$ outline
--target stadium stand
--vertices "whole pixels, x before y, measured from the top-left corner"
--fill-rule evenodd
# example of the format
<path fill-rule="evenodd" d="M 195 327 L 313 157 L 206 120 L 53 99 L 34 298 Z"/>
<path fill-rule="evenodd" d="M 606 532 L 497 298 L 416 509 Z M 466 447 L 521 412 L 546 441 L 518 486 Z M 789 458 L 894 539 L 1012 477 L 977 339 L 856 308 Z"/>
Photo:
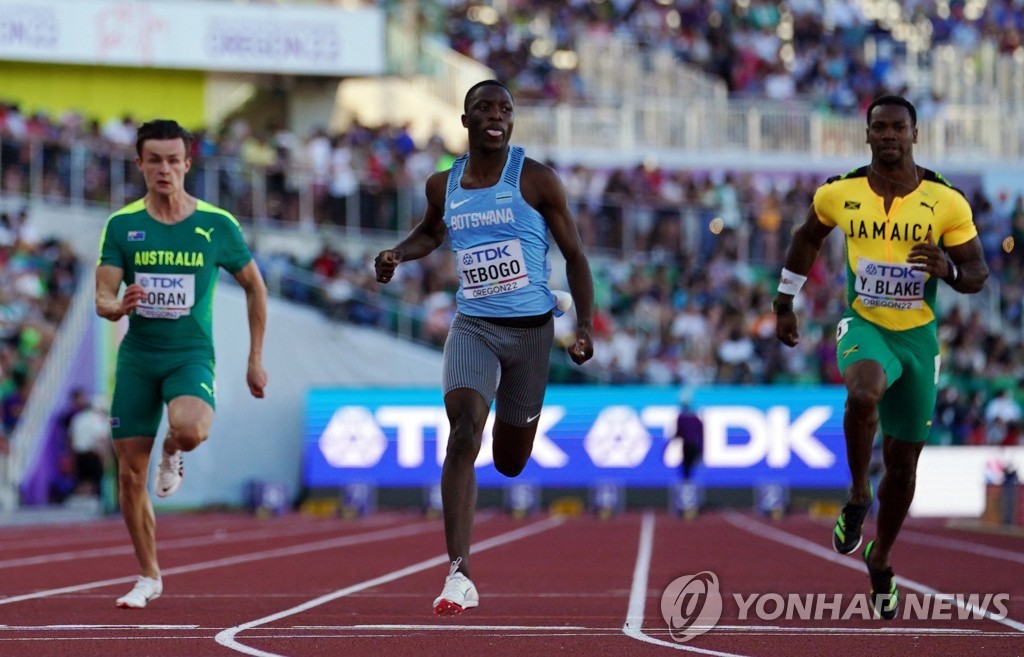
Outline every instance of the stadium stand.
<path fill-rule="evenodd" d="M 940 120 L 938 152 L 953 156 L 994 100 L 1011 110 L 1022 85 L 1011 86 L 1024 12 L 1016 2 L 963 3 L 903 2 L 898 13 L 878 14 L 880 3 L 790 1 L 603 2 L 508 0 L 504 16 L 484 3 L 416 3 L 419 25 L 508 81 L 519 99 L 537 104 L 546 122 L 556 102 L 572 113 L 577 104 L 621 101 L 623 71 L 598 70 L 595 53 L 621 46 L 620 62 L 639 62 L 633 72 L 689 71 L 687 93 L 674 87 L 665 95 L 680 108 L 647 130 L 649 139 L 689 144 L 692 136 L 680 117 L 689 93 L 700 93 L 724 116 L 747 104 L 782 103 L 784 116 L 802 113 L 817 136 L 851 132 L 820 117 L 849 116 L 858 147 L 860 111 L 880 92 L 904 92 L 918 104 L 922 121 Z M 594 267 L 597 297 L 596 359 L 581 375 L 558 349 L 551 354 L 554 381 L 673 384 L 732 383 L 834 383 L 838 381 L 831 328 L 842 308 L 827 277 L 842 276 L 840 244 L 834 240 L 814 271 L 803 302 L 805 340 L 798 349 L 780 349 L 768 307 L 786 236 L 807 208 L 814 189 L 835 168 L 736 167 L 731 159 L 699 165 L 625 156 L 612 163 L 585 158 L 551 160 L 562 175 Z M 284 247 L 281 241 L 259 240 L 254 251 L 274 294 L 314 306 L 336 321 L 386 330 L 436 348 L 443 343 L 454 308 L 455 279 L 450 257 L 441 252 L 400 270 L 396 283 L 383 290 L 374 283 L 370 261 L 379 241 L 408 229 L 422 209 L 422 180 L 453 157 L 439 136 L 417 141 L 406 124 L 365 125 L 356 120 L 340 132 L 315 129 L 303 134 L 279 125 L 258 125 L 239 117 L 197 133 L 190 191 L 230 210 L 261 236 L 267 229 L 301 235 L 302 249 Z M 1002 250 L 1004 236 L 1024 245 L 1024 196 L 990 197 L 975 175 L 949 175 L 970 197 L 993 275 L 979 305 L 954 305 L 941 324 L 944 367 L 932 441 L 951 444 L 1015 444 L 1019 442 L 1023 345 L 1019 337 L 1024 305 L 1022 249 Z M 24 113 L 17 104 L 0 102 L 0 192 L 3 198 L 110 209 L 138 197 L 143 187 L 132 163 L 135 119 L 127 115 L 103 124 L 81 114 Z M 6 438 L 76 279 L 77 262 L 58 242 L 5 244 L 21 221 L 14 215 L 0 220 L 3 290 L 2 402 Z M 765 133 L 736 142 L 768 154 L 794 141 L 793 132 L 765 120 Z M 987 146 L 1020 151 L 1022 131 L 993 135 L 977 129 Z M 728 124 L 747 127 L 760 115 L 747 109 Z M 607 139 L 607 134 L 593 128 L 580 111 L 579 131 Z M 523 133 L 543 136 L 537 121 L 524 116 Z M 706 229 L 712 218 L 722 218 L 726 229 L 717 237 Z M 559 341 L 567 339 L 568 326 L 559 326 Z"/>
<path fill-rule="evenodd" d="M 493 68 L 502 79 L 509 80 L 520 97 L 553 101 L 577 101 L 594 95 L 596 91 L 579 73 L 577 53 L 589 39 L 624 38 L 639 45 L 649 59 L 665 52 L 676 62 L 694 67 L 726 83 L 732 97 L 804 102 L 833 112 L 858 114 L 879 94 L 897 92 L 916 96 L 925 118 L 941 111 L 945 101 L 963 102 L 974 90 L 947 74 L 965 61 L 997 58 L 1001 54 L 1011 54 L 1021 46 L 1020 31 L 1024 25 L 1019 2 L 861 2 L 853 0 L 771 2 L 764 0 L 741 2 L 694 1 L 674 3 L 646 0 L 631 2 L 556 2 L 520 0 L 507 3 L 503 13 L 483 3 L 452 3 L 433 10 L 423 7 L 423 21 L 447 36 L 451 48 Z M 986 102 L 975 95 L 971 102 Z"/>
<path fill-rule="evenodd" d="M 65 315 L 78 283 L 80 264 L 78 258 L 66 242 L 55 239 L 42 239 L 26 225 L 27 215 L 23 209 L 0 212 L 0 346 L 0 481 L 6 479 L 11 441 L 21 420 L 58 328 Z"/>
<path fill-rule="evenodd" d="M 602 382 L 684 384 L 719 383 L 837 383 L 831 329 L 842 307 L 829 286 L 815 285 L 807 296 L 807 339 L 799 349 L 783 350 L 777 345 L 768 304 L 784 237 L 803 214 L 822 175 L 799 173 L 673 169 L 649 164 L 606 170 L 579 163 L 560 167 L 587 247 L 593 252 L 597 292 L 597 357 L 585 380 Z M 283 249 L 256 253 L 272 291 L 285 298 L 317 306 L 332 319 L 382 328 L 439 348 L 453 313 L 456 281 L 450 259 L 441 252 L 401 270 L 399 284 L 383 290 L 374 283 L 370 261 L 374 249 L 337 248 L 342 235 L 348 241 L 407 229 L 419 208 L 421 191 L 416 183 L 449 155 L 437 139 L 418 147 L 401 126 L 355 127 L 341 134 L 315 133 L 301 137 L 284 130 L 260 136 L 242 121 L 235 121 L 217 138 L 204 131 L 196 143 L 190 183 L 196 193 L 209 197 L 213 183 L 221 204 L 251 224 L 298 230 L 299 197 L 312 196 L 314 220 L 325 236 L 317 253 L 298 255 Z M 999 390 L 1019 380 L 1024 346 L 1006 337 L 1004 327 L 1018 325 L 1024 305 L 1020 250 L 1005 253 L 999 244 L 1005 235 L 1024 241 L 1024 197 L 989 199 L 974 180 L 972 203 L 994 274 L 983 314 L 953 311 L 942 322 L 947 353 L 956 355 L 946 373 L 944 399 L 935 440 L 954 443 L 1016 440 L 1016 430 L 1001 437 L 977 429 L 974 419 Z M 137 194 L 140 186 L 129 160 L 128 122 L 99 126 L 74 117 L 22 116 L 15 105 L 5 104 L 0 114 L 1 174 L 7 194 L 39 196 L 58 203 L 97 203 L 113 207 Z M 811 277 L 820 282 L 840 274 L 841 251 L 829 249 Z M 559 352 L 553 352 L 553 380 L 580 380 Z M 705 228 L 713 217 L 722 217 L 726 229 L 718 236 Z"/>

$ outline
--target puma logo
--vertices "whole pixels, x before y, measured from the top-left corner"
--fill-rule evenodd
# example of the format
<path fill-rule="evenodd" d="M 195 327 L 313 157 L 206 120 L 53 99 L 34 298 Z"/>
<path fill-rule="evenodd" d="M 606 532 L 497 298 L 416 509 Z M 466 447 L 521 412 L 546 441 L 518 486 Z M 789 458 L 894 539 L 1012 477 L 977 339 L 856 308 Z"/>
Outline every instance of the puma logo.
<path fill-rule="evenodd" d="M 847 357 L 851 354 L 858 351 L 859 349 L 859 345 L 854 345 L 854 346 L 848 349 L 844 350 L 842 354 L 843 358 Z"/>
<path fill-rule="evenodd" d="M 201 235 L 206 239 L 208 243 L 212 241 L 211 238 L 211 234 L 216 228 L 212 227 L 207 230 L 205 230 L 200 227 L 196 226 L 194 229 L 195 233 Z"/>
<path fill-rule="evenodd" d="M 928 208 L 934 216 L 935 214 L 935 207 L 937 206 L 938 202 L 938 201 L 933 202 L 931 205 L 929 205 L 923 201 L 920 201 L 920 205 Z"/>
<path fill-rule="evenodd" d="M 200 382 L 200 388 L 201 386 L 206 393 L 212 398 L 214 397 L 214 390 L 204 382 Z"/>

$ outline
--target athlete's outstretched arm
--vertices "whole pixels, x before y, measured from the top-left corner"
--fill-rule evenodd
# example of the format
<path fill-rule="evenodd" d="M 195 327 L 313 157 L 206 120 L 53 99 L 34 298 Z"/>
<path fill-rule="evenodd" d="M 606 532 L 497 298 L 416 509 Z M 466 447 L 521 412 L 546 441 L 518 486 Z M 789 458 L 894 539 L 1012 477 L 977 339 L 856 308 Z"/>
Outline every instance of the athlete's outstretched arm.
<path fill-rule="evenodd" d="M 566 260 L 566 275 L 572 297 L 576 307 L 577 322 L 575 343 L 567 349 L 574 363 L 581 364 L 593 357 L 593 344 L 592 339 L 594 291 L 591 271 L 588 260 L 584 252 L 577 227 L 569 210 L 563 185 L 555 172 L 549 167 L 533 160 L 526 159 L 521 181 L 524 197 L 544 218 L 555 241 Z"/>
<path fill-rule="evenodd" d="M 144 297 L 144 291 L 140 285 L 134 284 L 128 287 L 121 298 L 118 297 L 121 285 L 124 279 L 124 272 L 121 268 L 110 265 L 98 265 L 95 274 L 95 299 L 96 311 L 98 315 L 112 321 L 116 321 L 131 312 Z"/>
<path fill-rule="evenodd" d="M 421 220 L 400 243 L 392 249 L 381 251 L 375 259 L 376 280 L 381 283 L 388 283 L 393 276 L 396 268 L 400 262 L 418 259 L 427 255 L 443 244 L 446 234 L 446 227 L 443 220 L 448 171 L 433 173 L 427 180 L 426 190 L 427 207 Z"/>
<path fill-rule="evenodd" d="M 268 377 L 262 363 L 262 349 L 267 317 L 267 290 L 255 260 L 250 260 L 248 264 L 233 276 L 244 290 L 246 295 L 248 321 L 250 333 L 250 346 L 247 371 L 247 384 L 253 397 L 264 398 L 264 389 L 268 381 Z"/>
<path fill-rule="evenodd" d="M 784 268 L 789 271 L 805 277 L 817 258 L 824 242 L 833 228 L 821 223 L 812 204 L 808 211 L 805 221 L 794 233 L 792 241 L 786 253 Z M 792 309 L 793 295 L 778 291 L 776 298 L 777 304 L 789 304 L 788 309 L 782 310 L 776 313 L 776 334 L 778 339 L 788 346 L 794 346 L 799 343 L 799 334 L 797 318 Z"/>

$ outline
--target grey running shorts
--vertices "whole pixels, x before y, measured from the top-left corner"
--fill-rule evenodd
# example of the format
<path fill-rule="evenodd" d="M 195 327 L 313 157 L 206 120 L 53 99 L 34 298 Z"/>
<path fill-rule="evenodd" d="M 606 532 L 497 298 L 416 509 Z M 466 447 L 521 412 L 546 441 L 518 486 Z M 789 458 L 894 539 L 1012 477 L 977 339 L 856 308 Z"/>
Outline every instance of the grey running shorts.
<path fill-rule="evenodd" d="M 486 320 L 457 313 L 450 328 L 444 348 L 443 365 L 443 388 L 445 394 L 457 388 L 469 388 L 479 392 L 489 407 L 494 400 L 497 418 L 510 425 L 520 427 L 530 425 L 541 411 L 547 383 L 550 356 L 554 333 L 554 321 L 550 318 L 543 326 L 526 328 L 502 326 Z"/>

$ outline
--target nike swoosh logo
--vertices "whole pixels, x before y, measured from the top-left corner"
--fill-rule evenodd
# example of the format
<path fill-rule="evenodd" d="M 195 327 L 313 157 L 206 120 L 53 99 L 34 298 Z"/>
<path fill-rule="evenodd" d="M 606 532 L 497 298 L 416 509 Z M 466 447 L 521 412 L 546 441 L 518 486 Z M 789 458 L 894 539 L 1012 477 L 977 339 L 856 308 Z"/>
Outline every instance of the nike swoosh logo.
<path fill-rule="evenodd" d="M 200 382 L 200 384 L 199 384 L 210 397 L 214 397 L 214 394 L 213 389 L 204 382 Z"/>
<path fill-rule="evenodd" d="M 531 423 L 536 420 L 540 417 L 541 413 L 537 413 L 537 414 L 531 417 L 527 418 L 527 424 Z"/>
<path fill-rule="evenodd" d="M 472 199 L 463 199 L 463 200 L 457 203 L 455 201 L 451 201 L 450 204 L 450 209 L 452 209 L 453 210 L 470 201 Z"/>

